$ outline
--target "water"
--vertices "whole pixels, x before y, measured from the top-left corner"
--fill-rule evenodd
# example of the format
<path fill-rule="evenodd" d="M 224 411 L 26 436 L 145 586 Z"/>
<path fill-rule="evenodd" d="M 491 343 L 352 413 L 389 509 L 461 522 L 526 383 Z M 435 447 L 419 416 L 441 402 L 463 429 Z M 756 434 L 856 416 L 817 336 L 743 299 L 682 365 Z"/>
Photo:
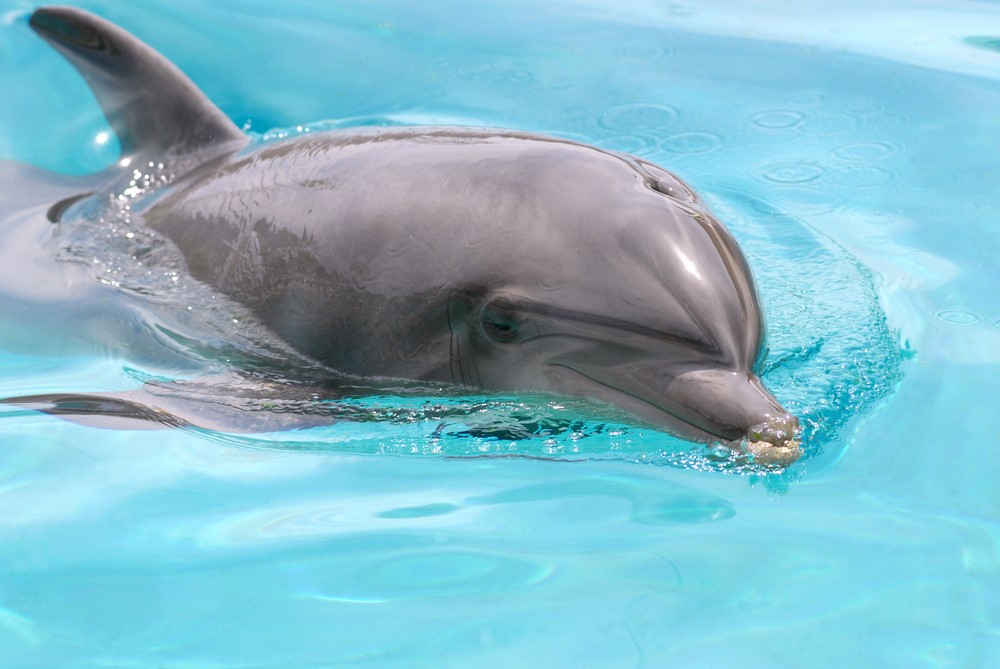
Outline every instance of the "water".
<path fill-rule="evenodd" d="M 1000 368 L 1000 203 L 996 165 L 1000 143 L 1000 8 L 994 3 L 778 3 L 761 10 L 716 3 L 631 3 L 628 10 L 597 2 L 411 5 L 386 1 L 325 7 L 294 1 L 275 10 L 255 3 L 87 3 L 156 46 L 185 70 L 238 123 L 259 134 L 333 119 L 336 125 L 455 123 L 544 131 L 636 153 L 673 169 L 701 192 L 745 247 L 761 286 L 770 326 L 765 378 L 779 398 L 807 420 L 807 457 L 784 473 L 714 464 L 710 453 L 633 425 L 588 420 L 585 407 L 548 405 L 541 398 L 374 398 L 356 408 L 379 416 L 310 430 L 236 435 L 187 430 L 106 432 L 19 410 L 0 412 L 0 667 L 641 666 L 988 667 L 1000 665 L 1000 495 L 994 403 Z M 62 247 L 100 254 L 73 286 L 119 281 L 113 300 L 72 300 L 54 290 L 39 307 L 6 296 L 33 287 L 5 278 L 0 330 L 0 395 L 129 389 L 150 378 L 198 379 L 225 371 L 255 333 L 219 321 L 210 308 L 170 317 L 180 303 L 213 304 L 165 262 L 138 269 L 121 237 L 96 228 L 77 230 Z M 117 156 L 115 143 L 79 75 L 27 29 L 25 4 L 8 2 L 0 13 L 0 64 L 6 99 L 0 110 L 0 156 L 78 175 L 99 169 Z M 486 426 L 508 426 L 507 439 L 475 429 L 484 409 Z M 451 431 L 434 435 L 444 413 Z"/>

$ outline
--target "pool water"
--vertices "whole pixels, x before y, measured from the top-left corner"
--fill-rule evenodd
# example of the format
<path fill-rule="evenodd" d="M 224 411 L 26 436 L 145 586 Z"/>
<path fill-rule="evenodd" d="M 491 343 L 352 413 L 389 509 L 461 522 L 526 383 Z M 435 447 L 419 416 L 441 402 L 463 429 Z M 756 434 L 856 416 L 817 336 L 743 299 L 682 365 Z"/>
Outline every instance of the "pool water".
<path fill-rule="evenodd" d="M 587 406 L 529 397 L 377 397 L 333 407 L 346 421 L 304 430 L 242 434 L 201 430 L 110 431 L 13 408 L 0 409 L 0 667 L 404 667 L 1000 667 L 1000 432 L 994 416 L 1000 376 L 1000 7 L 990 2 L 684 3 L 553 2 L 311 3 L 152 1 L 139 6 L 108 0 L 80 3 L 148 41 L 186 71 L 229 116 L 260 140 L 330 127 L 426 124 L 493 126 L 547 132 L 642 156 L 669 168 L 697 188 L 744 246 L 760 286 L 769 326 L 764 381 L 806 424 L 805 457 L 786 471 L 746 466 L 622 419 L 596 420 Z M 46 392 L 124 390 L 150 380 L 184 380 L 200 398 L 252 336 L 213 317 L 226 309 L 196 309 L 191 321 L 167 315 L 212 300 L 167 261 L 151 273 L 135 264 L 116 227 L 80 225 L 39 247 L 89 299 L 29 299 L 31 278 L 0 273 L 0 397 Z M 0 9 L 0 157 L 71 174 L 93 173 L 117 158 L 117 144 L 79 75 L 26 27 L 30 4 L 8 0 Z M 14 212 L 0 210 L 0 257 L 25 237 L 10 233 Z"/>

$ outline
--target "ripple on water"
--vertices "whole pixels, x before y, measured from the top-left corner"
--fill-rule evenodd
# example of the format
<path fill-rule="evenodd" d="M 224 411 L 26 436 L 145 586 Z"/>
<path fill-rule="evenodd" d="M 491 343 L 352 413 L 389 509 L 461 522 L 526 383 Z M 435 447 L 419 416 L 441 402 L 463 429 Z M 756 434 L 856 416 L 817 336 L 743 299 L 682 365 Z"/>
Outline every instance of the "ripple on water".
<path fill-rule="evenodd" d="M 846 133 L 858 128 L 862 123 L 859 117 L 846 114 L 823 114 L 806 117 L 800 127 L 802 131 L 808 134 L 819 135 L 832 135 Z"/>
<path fill-rule="evenodd" d="M 656 137 L 647 135 L 629 134 L 622 134 L 603 138 L 593 142 L 597 146 L 609 150 L 644 157 L 648 156 L 660 150 L 659 141 Z"/>
<path fill-rule="evenodd" d="M 450 597 L 474 594 L 480 596 L 485 592 L 509 592 L 544 580 L 554 572 L 553 566 L 531 560 L 513 557 L 508 553 L 498 553 L 482 550 L 463 549 L 449 550 L 431 550 L 426 549 L 408 553 L 371 555 L 370 560 L 356 572 L 355 588 L 380 593 L 391 592 L 396 599 L 405 598 Z"/>
<path fill-rule="evenodd" d="M 610 477 L 563 480 L 506 489 L 496 493 L 466 499 L 467 505 L 486 506 L 505 504 L 536 503 L 577 497 L 591 499 L 595 497 L 608 497 L 622 500 L 630 504 L 629 521 L 646 525 L 698 524 L 721 521 L 732 517 L 737 513 L 728 500 L 708 493 L 655 479 L 636 476 L 619 479 Z"/>
<path fill-rule="evenodd" d="M 325 582 L 319 580 L 309 588 L 298 593 L 299 598 L 351 604 L 378 604 L 386 602 L 474 596 L 492 593 L 507 593 L 534 586 L 550 578 L 555 571 L 555 565 L 538 560 L 514 555 L 507 551 L 499 552 L 467 547 L 444 548 L 428 547 L 421 542 L 415 547 L 386 546 L 384 541 L 368 540 L 360 536 L 346 543 L 335 559 L 336 569 L 331 570 Z M 395 543 L 412 545 L 412 539 L 401 535 Z"/>
<path fill-rule="evenodd" d="M 898 153 L 900 149 L 899 145 L 891 142 L 875 141 L 853 142 L 839 146 L 833 150 L 833 155 L 843 160 L 849 161 L 866 162 L 883 160 Z"/>
<path fill-rule="evenodd" d="M 402 500 L 390 496 L 374 495 L 370 497 L 355 497 L 349 500 L 335 497 L 315 497 L 285 504 L 272 504 L 250 510 L 230 514 L 199 529 L 200 542 L 206 545 L 247 546 L 262 544 L 277 544 L 294 541 L 342 539 L 366 528 L 378 527 L 390 531 L 396 529 L 430 525 L 441 527 L 459 522 L 448 517 L 462 507 L 449 502 L 434 502 L 430 504 L 412 504 L 386 510 L 386 503 L 397 504 Z M 412 497 L 411 501 L 426 501 L 426 497 Z"/>
<path fill-rule="evenodd" d="M 402 507 L 386 510 L 378 513 L 377 517 L 390 519 L 403 518 L 418 518 L 445 515 L 460 510 L 462 507 L 458 505 L 449 503 L 433 503 L 417 506 Z"/>
<path fill-rule="evenodd" d="M 510 64 L 506 66 L 502 63 L 483 62 L 463 65 L 455 69 L 456 76 L 464 79 L 494 83 L 527 84 L 534 81 L 534 75 L 529 71 Z"/>
<path fill-rule="evenodd" d="M 937 312 L 936 316 L 938 320 L 949 325 L 964 327 L 978 325 L 982 323 L 986 320 L 985 316 L 979 313 L 973 311 L 960 309 L 948 309 Z M 1000 320 L 992 322 L 990 326 L 995 326 Z"/>
<path fill-rule="evenodd" d="M 598 124 L 602 127 L 609 130 L 630 132 L 645 130 L 659 130 L 672 124 L 679 115 L 676 109 L 669 106 L 651 103 L 632 103 L 613 107 L 602 114 L 598 120 Z"/>
<path fill-rule="evenodd" d="M 760 169 L 760 173 L 766 180 L 778 183 L 798 184 L 815 181 L 823 176 L 824 170 L 821 166 L 806 162 L 780 162 L 767 165 Z"/>
<path fill-rule="evenodd" d="M 546 80 L 545 87 L 548 91 L 562 92 L 569 91 L 575 87 L 574 80 L 568 77 L 557 77 Z"/>
<path fill-rule="evenodd" d="M 682 3 L 672 3 L 668 9 L 669 14 L 676 17 L 688 17 L 696 15 L 697 11 L 694 6 Z"/>
<path fill-rule="evenodd" d="M 855 190 L 876 189 L 882 194 L 895 180 L 897 175 L 895 171 L 885 167 L 870 165 L 860 165 L 829 171 L 824 178 L 824 184 L 834 187 L 846 188 Z"/>
<path fill-rule="evenodd" d="M 753 124 L 766 129 L 785 129 L 792 128 L 801 124 L 806 117 L 802 113 L 792 110 L 777 109 L 760 112 L 751 117 Z"/>
<path fill-rule="evenodd" d="M 651 42 L 635 41 L 624 45 L 619 52 L 621 59 L 628 62 L 637 63 L 648 63 L 668 57 L 672 53 L 670 47 L 657 43 Z"/>
<path fill-rule="evenodd" d="M 712 152 L 722 145 L 722 138 L 716 134 L 705 132 L 686 132 L 672 135 L 662 142 L 661 146 L 666 150 L 677 153 L 692 154 Z"/>
<path fill-rule="evenodd" d="M 787 202 L 793 205 L 794 211 L 813 215 L 828 213 L 834 211 L 838 208 L 837 199 L 831 196 L 829 190 L 822 187 L 818 184 L 811 186 L 807 184 L 800 185 L 781 184 L 783 185 L 770 187 L 764 194 L 769 200 L 777 204 Z"/>
<path fill-rule="evenodd" d="M 826 102 L 828 96 L 824 93 L 819 91 L 802 91 L 794 94 L 787 98 L 788 104 L 798 107 L 816 107 Z"/>

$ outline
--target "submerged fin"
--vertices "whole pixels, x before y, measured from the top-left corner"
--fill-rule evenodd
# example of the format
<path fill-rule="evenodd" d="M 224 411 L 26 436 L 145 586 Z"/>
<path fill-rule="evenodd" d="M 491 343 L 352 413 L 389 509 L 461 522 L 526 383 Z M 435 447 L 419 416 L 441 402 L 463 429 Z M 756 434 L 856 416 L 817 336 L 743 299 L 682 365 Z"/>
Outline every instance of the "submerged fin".
<path fill-rule="evenodd" d="M 122 145 L 123 156 L 149 157 L 192 152 L 208 146 L 246 142 L 248 138 L 179 69 L 154 50 L 118 26 L 83 10 L 67 7 L 45 7 L 34 12 L 30 19 L 30 27 L 65 56 L 77 69 L 91 88 Z"/>
<path fill-rule="evenodd" d="M 99 394 L 41 394 L 43 395 L 24 396 L 0 400 L 5 404 L 64 418 L 88 426 L 109 429 L 157 429 L 189 426 L 190 422 L 169 413 L 125 398 Z"/>
<path fill-rule="evenodd" d="M 54 393 L 2 398 L 0 403 L 28 411 L 37 411 L 90 427 L 127 430 L 152 430 L 176 428 L 189 428 L 237 434 L 274 432 L 328 425 L 337 419 L 336 405 L 331 405 L 328 412 L 322 404 L 312 413 L 293 401 L 290 406 L 274 399 L 273 390 L 267 386 L 243 385 L 233 386 L 194 382 L 148 382 L 141 388 L 124 392 L 102 393 Z"/>
<path fill-rule="evenodd" d="M 88 197 L 94 193 L 90 192 L 83 192 L 63 199 L 57 202 L 50 207 L 46 213 L 46 217 L 50 222 L 55 223 L 59 222 L 66 211 L 74 204 Z"/>

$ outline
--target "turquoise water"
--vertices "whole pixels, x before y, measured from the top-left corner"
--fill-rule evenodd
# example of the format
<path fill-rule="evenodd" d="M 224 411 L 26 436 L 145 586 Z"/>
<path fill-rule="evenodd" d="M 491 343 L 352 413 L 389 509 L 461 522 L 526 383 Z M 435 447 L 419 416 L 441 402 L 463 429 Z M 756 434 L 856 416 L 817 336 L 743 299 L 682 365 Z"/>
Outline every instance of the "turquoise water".
<path fill-rule="evenodd" d="M 1000 437 L 994 410 L 1000 377 L 1000 7 L 995 3 L 771 3 L 763 9 L 735 3 L 632 3 L 624 10 L 605 2 L 383 3 L 282 3 L 280 16 L 262 3 L 98 2 L 81 4 L 127 27 L 178 63 L 230 117 L 253 133 L 298 132 L 297 125 L 464 124 L 543 131 L 635 153 L 671 168 L 697 188 L 743 244 L 760 283 L 770 325 L 765 381 L 807 424 L 806 457 L 785 472 L 721 465 L 708 451 L 625 422 L 597 423 L 581 408 L 532 398 L 378 398 L 378 417 L 294 432 L 240 435 L 190 431 L 106 431 L 10 408 L 0 412 L 0 666 L 213 667 L 713 667 L 991 667 L 1000 665 Z M 0 276 L 0 395 L 128 389 L 150 378 L 196 379 L 226 371 L 231 353 L 219 341 L 247 336 L 212 322 L 175 322 L 162 314 L 205 297 L 167 269 L 152 278 L 129 265 L 129 249 L 102 228 L 83 227 L 47 251 L 97 254 L 86 270 L 67 271 L 76 285 L 118 283 L 85 304 L 56 295 L 35 305 L 19 297 L 18 277 Z M 97 171 L 118 155 L 99 110 L 76 72 L 26 28 L 27 4 L 0 5 L 0 156 L 70 173 Z M 193 332 L 210 342 L 197 351 L 180 335 Z M 481 428 L 513 425 L 506 439 Z M 516 436 L 543 423 L 541 436 Z"/>

